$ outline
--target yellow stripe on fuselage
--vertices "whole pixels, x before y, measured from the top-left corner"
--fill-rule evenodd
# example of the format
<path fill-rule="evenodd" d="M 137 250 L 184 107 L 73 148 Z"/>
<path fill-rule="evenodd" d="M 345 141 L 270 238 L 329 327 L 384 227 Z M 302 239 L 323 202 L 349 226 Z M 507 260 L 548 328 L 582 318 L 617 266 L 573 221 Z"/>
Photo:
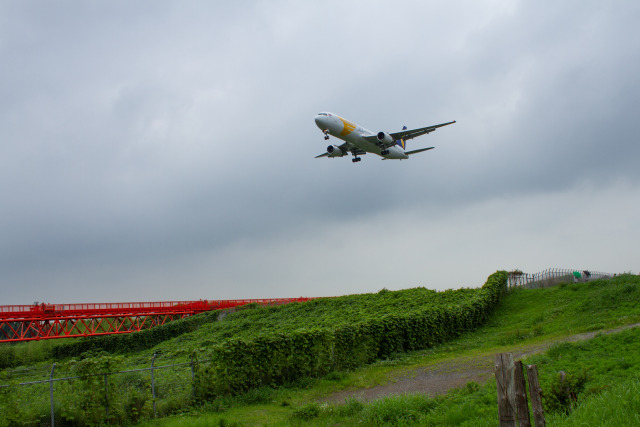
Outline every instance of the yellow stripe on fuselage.
<path fill-rule="evenodd" d="M 340 134 L 340 136 L 345 136 L 349 134 L 355 130 L 356 126 L 356 125 L 338 116 L 338 117 L 343 124 L 343 129 Z"/>

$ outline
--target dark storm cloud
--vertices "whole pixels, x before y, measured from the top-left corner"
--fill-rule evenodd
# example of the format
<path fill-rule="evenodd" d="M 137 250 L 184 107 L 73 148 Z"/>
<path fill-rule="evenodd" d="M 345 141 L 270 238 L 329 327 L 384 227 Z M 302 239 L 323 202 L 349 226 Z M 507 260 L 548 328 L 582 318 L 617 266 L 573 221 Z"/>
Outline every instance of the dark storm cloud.
<path fill-rule="evenodd" d="M 276 2 L 221 6 L 201 2 L 179 7 L 170 2 L 70 3 L 52 5 L 4 4 L 0 16 L 0 130 L 0 188 L 4 207 L 0 215 L 0 278 L 5 303 L 28 303 L 36 299 L 162 299 L 269 296 L 336 294 L 349 285 L 351 291 L 377 290 L 391 281 L 410 286 L 419 276 L 454 264 L 449 255 L 435 249 L 461 242 L 472 251 L 488 237 L 473 228 L 494 229 L 494 216 L 514 227 L 511 234 L 529 235 L 529 228 L 518 221 L 527 205 L 566 193 L 569 200 L 586 188 L 610 201 L 635 193 L 640 177 L 636 163 L 640 150 L 635 138 L 640 48 L 635 27 L 640 14 L 635 3 L 567 2 L 543 7 L 534 2 L 497 2 L 446 5 L 326 2 L 307 6 Z M 437 146 L 435 150 L 404 162 L 381 161 L 368 156 L 355 166 L 347 159 L 313 159 L 327 147 L 312 119 L 318 111 L 336 112 L 374 131 L 423 126 L 457 119 L 458 123 L 410 142 L 410 147 Z M 466 259 L 469 272 L 476 277 L 491 273 L 493 260 Z M 432 255 L 427 269 L 393 254 L 413 252 Z M 535 226 L 544 236 L 567 219 L 558 214 Z M 493 200 L 512 200 L 519 217 L 501 217 L 503 205 Z M 496 250 L 497 263 L 510 257 Z M 452 278 L 443 287 L 455 286 Z"/>

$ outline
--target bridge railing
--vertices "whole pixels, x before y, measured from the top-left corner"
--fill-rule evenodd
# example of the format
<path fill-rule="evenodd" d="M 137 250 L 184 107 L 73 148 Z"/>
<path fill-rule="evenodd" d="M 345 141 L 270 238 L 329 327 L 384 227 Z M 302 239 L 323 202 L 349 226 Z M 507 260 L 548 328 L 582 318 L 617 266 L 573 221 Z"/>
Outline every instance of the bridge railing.
<path fill-rule="evenodd" d="M 96 303 L 55 304 L 43 303 L 28 305 L 0 305 L 0 319 L 5 319 L 21 317 L 40 317 L 55 314 L 77 314 L 90 315 L 140 312 L 138 313 L 187 311 L 191 310 L 200 311 L 205 311 L 223 308 L 228 308 L 253 303 L 264 305 L 284 304 L 291 302 L 303 302 L 311 298 L 294 298 L 250 299 L 222 300 L 171 301 L 147 302 L 130 302 Z"/>
<path fill-rule="evenodd" d="M 56 304 L 8 305 L 0 306 L 0 342 L 8 342 L 103 335 L 121 333 L 129 333 L 151 328 L 178 319 L 207 311 L 227 309 L 253 303 L 263 305 L 279 305 L 294 302 L 304 302 L 313 298 L 291 298 L 216 300 L 143 302 L 70 304 Z"/>

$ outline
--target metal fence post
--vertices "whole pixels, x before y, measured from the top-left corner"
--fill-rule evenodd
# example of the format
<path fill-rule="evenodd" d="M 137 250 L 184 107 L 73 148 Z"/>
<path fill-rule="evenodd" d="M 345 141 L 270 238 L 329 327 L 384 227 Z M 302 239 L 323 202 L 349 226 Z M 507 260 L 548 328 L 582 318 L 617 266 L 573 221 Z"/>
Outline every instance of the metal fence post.
<path fill-rule="evenodd" d="M 106 415 L 106 419 L 110 418 L 109 417 L 109 408 L 108 389 L 107 375 L 105 372 L 104 376 L 105 392 L 105 399 Z"/>
<path fill-rule="evenodd" d="M 154 419 L 157 415 L 156 408 L 156 398 L 155 389 L 154 368 L 154 363 L 157 356 L 157 355 L 158 354 L 154 353 L 151 363 L 151 379 L 152 395 L 153 403 Z"/>
<path fill-rule="evenodd" d="M 50 400 L 51 422 L 51 426 L 54 427 L 55 425 L 54 401 L 53 398 L 53 377 L 56 364 L 57 363 L 53 363 L 50 375 Z"/>
<path fill-rule="evenodd" d="M 192 390 L 194 402 L 196 399 L 196 385 L 195 381 L 194 362 L 194 357 L 192 353 L 191 358 L 191 366 L 192 386 Z"/>

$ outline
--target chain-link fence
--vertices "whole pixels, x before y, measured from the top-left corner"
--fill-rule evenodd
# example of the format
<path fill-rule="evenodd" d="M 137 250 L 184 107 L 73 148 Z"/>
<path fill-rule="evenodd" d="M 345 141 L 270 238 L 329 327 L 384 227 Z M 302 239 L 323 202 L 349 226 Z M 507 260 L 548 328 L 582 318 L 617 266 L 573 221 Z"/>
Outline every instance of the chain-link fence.
<path fill-rule="evenodd" d="M 0 426 L 27 425 L 35 426 L 115 424 L 132 423 L 145 419 L 166 415 L 193 404 L 195 400 L 195 378 L 197 362 L 192 358 L 187 362 L 161 365 L 155 354 L 145 367 L 83 375 L 69 375 L 90 371 L 95 372 L 101 367 L 90 359 L 84 364 L 66 363 L 58 366 L 54 363 L 48 372 L 14 369 L 11 375 L 13 381 L 0 380 L 6 384 L 0 386 Z M 40 380 L 19 382 L 16 378 L 35 377 L 45 377 Z M 208 359 L 199 363 L 208 363 Z"/>

